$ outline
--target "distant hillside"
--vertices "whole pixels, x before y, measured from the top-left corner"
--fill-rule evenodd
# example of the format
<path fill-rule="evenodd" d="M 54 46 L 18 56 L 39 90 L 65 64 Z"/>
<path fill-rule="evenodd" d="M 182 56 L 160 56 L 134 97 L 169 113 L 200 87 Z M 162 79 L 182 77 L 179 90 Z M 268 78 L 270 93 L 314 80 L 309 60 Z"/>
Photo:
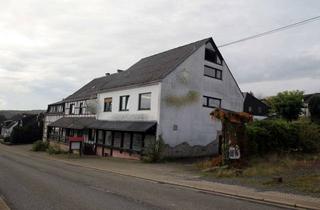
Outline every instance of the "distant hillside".
<path fill-rule="evenodd" d="M 38 114 L 42 112 L 45 112 L 45 110 L 0 110 L 0 115 L 3 115 L 7 118 L 5 119 L 9 119 L 18 114 Z"/>

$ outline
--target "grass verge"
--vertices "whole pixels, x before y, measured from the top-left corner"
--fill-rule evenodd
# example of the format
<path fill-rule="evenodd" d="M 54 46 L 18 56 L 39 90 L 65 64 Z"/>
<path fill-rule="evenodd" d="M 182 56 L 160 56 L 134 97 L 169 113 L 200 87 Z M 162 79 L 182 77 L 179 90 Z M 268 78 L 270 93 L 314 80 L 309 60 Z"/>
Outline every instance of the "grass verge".
<path fill-rule="evenodd" d="M 272 155 L 265 158 L 254 158 L 249 161 L 247 166 L 242 168 L 222 167 L 211 167 L 210 160 L 203 161 L 196 163 L 196 167 L 201 170 L 201 172 L 205 179 L 232 184 L 238 184 L 263 189 L 268 189 L 300 194 L 305 194 L 320 197 L 320 155 L 303 155 L 296 156 L 288 155 L 282 156 Z M 283 182 L 278 182 L 280 177 Z"/>

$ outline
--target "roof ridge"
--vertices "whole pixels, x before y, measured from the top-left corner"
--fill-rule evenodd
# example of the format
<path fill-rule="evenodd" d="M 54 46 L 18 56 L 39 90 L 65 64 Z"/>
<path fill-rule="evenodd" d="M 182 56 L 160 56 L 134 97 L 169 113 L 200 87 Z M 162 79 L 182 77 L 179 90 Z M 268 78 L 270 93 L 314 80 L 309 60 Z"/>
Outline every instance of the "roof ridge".
<path fill-rule="evenodd" d="M 172 48 L 168 50 L 163 51 L 149 56 L 141 58 L 140 61 L 145 59 L 148 58 L 158 55 L 169 52 L 170 51 L 178 49 L 184 47 L 200 42 L 202 42 L 206 40 L 210 40 L 212 38 L 210 37 L 208 38 L 207 38 L 193 42 L 191 42 L 191 43 L 180 46 L 173 48 Z"/>

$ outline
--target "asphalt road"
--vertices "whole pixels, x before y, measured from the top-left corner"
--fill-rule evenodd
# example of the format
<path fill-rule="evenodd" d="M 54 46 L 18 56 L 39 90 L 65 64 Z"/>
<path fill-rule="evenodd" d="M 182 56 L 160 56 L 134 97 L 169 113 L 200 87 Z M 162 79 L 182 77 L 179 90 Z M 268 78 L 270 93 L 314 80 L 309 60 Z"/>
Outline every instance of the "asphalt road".
<path fill-rule="evenodd" d="M 66 209 L 70 210 L 93 209 L 133 209 L 208 209 L 212 210 L 217 209 L 243 209 L 247 210 L 254 209 L 281 209 L 272 206 L 226 197 L 208 194 L 191 189 L 179 187 L 118 175 L 70 165 L 61 162 L 33 157 L 27 157 L 0 150 L 0 195 L 4 196 L 11 209 L 24 210 L 49 210 L 53 209 L 60 210 Z"/>

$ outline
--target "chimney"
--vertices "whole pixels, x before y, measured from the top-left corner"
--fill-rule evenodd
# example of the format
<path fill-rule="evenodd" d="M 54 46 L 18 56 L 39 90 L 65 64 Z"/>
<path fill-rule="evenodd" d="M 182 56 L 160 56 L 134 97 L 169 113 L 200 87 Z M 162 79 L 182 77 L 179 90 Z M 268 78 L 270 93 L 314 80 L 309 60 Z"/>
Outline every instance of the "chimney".
<path fill-rule="evenodd" d="M 125 70 L 117 69 L 117 73 L 123 72 Z"/>
<path fill-rule="evenodd" d="M 109 76 L 111 74 L 109 73 L 105 73 L 105 76 Z"/>

